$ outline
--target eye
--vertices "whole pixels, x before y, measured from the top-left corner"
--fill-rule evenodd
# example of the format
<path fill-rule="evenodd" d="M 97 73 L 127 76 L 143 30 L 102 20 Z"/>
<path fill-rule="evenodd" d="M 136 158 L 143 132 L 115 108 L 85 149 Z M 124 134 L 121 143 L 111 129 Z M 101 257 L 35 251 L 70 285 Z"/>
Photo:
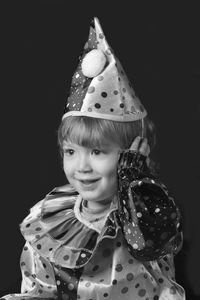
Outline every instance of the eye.
<path fill-rule="evenodd" d="M 63 149 L 64 154 L 69 155 L 67 156 L 72 156 L 73 155 L 75 151 L 72 149 Z"/>
<path fill-rule="evenodd" d="M 92 154 L 97 155 L 99 155 L 103 153 L 101 150 L 97 149 L 93 149 L 92 152 Z"/>

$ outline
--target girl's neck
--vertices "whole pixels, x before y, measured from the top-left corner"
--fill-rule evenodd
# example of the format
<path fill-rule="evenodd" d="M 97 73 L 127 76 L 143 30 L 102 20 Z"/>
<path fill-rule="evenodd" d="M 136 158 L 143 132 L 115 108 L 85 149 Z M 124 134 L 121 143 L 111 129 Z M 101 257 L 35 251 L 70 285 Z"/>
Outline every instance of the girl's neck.
<path fill-rule="evenodd" d="M 87 205 L 88 202 L 81 197 L 81 195 L 79 195 L 75 203 L 74 210 L 75 215 L 80 222 L 100 233 L 105 223 L 107 217 L 110 212 L 117 209 L 118 205 L 117 199 L 117 195 L 113 196 L 112 202 L 106 205 L 96 207 L 88 208 Z"/>
<path fill-rule="evenodd" d="M 85 200 L 83 198 L 83 206 L 89 211 L 92 213 L 100 213 L 109 209 L 112 201 L 113 197 L 112 198 L 97 202 Z"/>

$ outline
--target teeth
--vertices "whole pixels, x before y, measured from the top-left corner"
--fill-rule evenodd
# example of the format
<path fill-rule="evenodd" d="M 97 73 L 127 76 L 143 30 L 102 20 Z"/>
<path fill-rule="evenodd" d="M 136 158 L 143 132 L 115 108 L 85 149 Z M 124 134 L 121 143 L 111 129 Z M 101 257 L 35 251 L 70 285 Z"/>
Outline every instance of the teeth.
<path fill-rule="evenodd" d="M 82 182 L 87 184 L 88 183 L 92 183 L 98 181 L 96 180 L 83 180 Z"/>

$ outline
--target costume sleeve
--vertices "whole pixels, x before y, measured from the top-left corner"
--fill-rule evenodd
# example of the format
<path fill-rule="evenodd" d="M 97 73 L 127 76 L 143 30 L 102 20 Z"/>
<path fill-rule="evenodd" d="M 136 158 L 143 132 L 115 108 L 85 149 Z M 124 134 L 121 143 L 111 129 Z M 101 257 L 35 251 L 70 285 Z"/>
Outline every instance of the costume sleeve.
<path fill-rule="evenodd" d="M 139 260 L 153 260 L 161 258 L 167 254 L 176 254 L 182 246 L 182 242 L 181 217 L 180 212 L 174 201 L 174 199 L 170 196 L 166 187 L 159 179 L 152 175 L 146 164 L 146 157 L 139 153 L 138 151 L 129 150 L 121 152 L 118 165 L 118 180 L 119 186 L 118 190 L 119 206 L 119 218 L 124 236 L 128 244 L 130 251 L 135 258 Z"/>
<path fill-rule="evenodd" d="M 22 277 L 21 294 L 12 294 L 5 296 L 0 299 L 11 300 L 19 300 L 23 299 L 23 300 L 27 299 L 31 300 L 35 299 L 39 300 L 46 299 L 57 299 L 57 290 L 54 275 L 53 268 L 49 261 L 38 255 L 29 244 L 28 241 L 24 247 L 22 253 L 20 262 L 21 268 Z"/>

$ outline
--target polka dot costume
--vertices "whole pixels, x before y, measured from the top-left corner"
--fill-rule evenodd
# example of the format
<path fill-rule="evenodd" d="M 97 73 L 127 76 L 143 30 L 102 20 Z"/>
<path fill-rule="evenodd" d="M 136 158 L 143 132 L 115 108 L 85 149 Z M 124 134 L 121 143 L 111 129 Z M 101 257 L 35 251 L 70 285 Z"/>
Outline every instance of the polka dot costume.
<path fill-rule="evenodd" d="M 113 201 L 105 222 L 99 232 L 99 227 L 85 219 L 81 209 L 82 199 L 69 185 L 60 188 L 56 188 L 31 209 L 30 213 L 20 226 L 26 241 L 22 254 L 20 264 L 22 272 L 22 286 L 21 293 L 8 295 L 3 298 L 7 300 L 44 299 L 74 300 L 78 299 L 87 300 L 109 299 L 122 300 L 185 300 L 184 289 L 176 283 L 175 276 L 173 258 L 181 246 L 180 214 L 172 198 L 164 185 L 150 174 L 147 167 L 143 155 L 133 151 L 125 151 L 120 154 L 118 172 L 120 186 L 117 197 Z"/>
<path fill-rule="evenodd" d="M 134 91 L 119 61 L 115 56 L 111 48 L 108 44 L 105 37 L 99 22 L 95 17 L 91 24 L 89 36 L 87 43 L 85 45 L 82 56 L 80 58 L 78 66 L 73 76 L 69 95 L 65 107 L 63 118 L 75 115 L 93 117 L 125 122 L 128 121 L 132 121 L 144 118 L 147 113 L 141 102 L 136 96 Z"/>
<path fill-rule="evenodd" d="M 125 237 L 130 248 L 136 258 L 144 260 L 153 260 L 163 256 L 171 251 L 176 252 L 182 236 L 180 218 L 180 213 L 175 204 L 173 199 L 169 194 L 166 187 L 159 180 L 148 175 L 148 170 L 143 176 L 149 176 L 141 178 L 141 170 L 145 170 L 145 157 L 138 152 L 134 151 L 126 151 L 121 153 L 120 161 L 118 170 L 119 180 L 119 190 L 118 192 L 120 204 L 119 212 Z"/>

